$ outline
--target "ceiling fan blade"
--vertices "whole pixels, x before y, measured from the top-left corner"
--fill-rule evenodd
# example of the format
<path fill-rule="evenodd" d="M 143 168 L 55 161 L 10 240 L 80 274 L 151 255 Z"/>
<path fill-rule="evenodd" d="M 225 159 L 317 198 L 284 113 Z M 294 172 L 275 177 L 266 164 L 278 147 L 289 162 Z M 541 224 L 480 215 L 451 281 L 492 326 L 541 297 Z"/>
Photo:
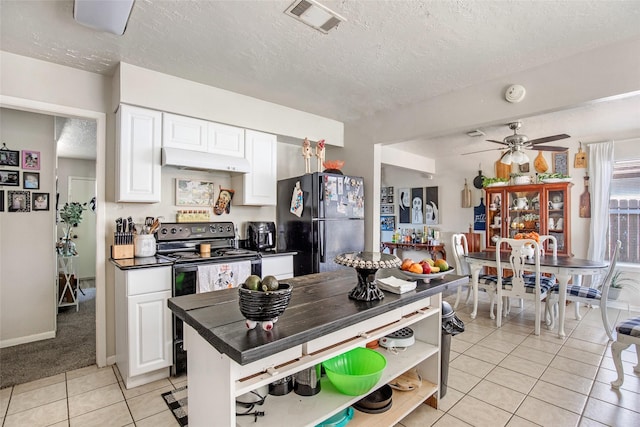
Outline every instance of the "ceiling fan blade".
<path fill-rule="evenodd" d="M 503 148 L 496 148 L 492 149 L 488 149 L 477 151 L 466 153 L 462 153 L 462 155 L 466 155 L 479 153 L 483 152 L 499 150 L 503 150 Z"/>
<path fill-rule="evenodd" d="M 485 141 L 492 142 L 500 144 L 507 146 L 509 146 L 509 144 L 502 141 L 494 140 L 487 140 Z"/>
<path fill-rule="evenodd" d="M 550 142 L 568 138 L 570 138 L 570 136 L 566 134 L 557 134 L 559 135 L 555 135 L 541 138 L 535 139 L 528 141 L 528 144 L 535 145 Z"/>
<path fill-rule="evenodd" d="M 537 146 L 533 147 L 527 147 L 528 149 L 540 151 L 550 151 L 559 152 L 568 151 L 568 148 L 564 147 L 550 146 Z"/>

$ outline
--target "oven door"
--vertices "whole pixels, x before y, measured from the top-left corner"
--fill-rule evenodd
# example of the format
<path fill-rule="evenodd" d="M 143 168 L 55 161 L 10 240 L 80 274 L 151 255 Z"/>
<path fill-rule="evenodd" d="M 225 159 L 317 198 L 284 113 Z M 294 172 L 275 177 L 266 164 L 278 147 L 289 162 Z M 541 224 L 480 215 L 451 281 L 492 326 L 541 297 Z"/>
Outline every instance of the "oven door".
<path fill-rule="evenodd" d="M 178 263 L 174 265 L 173 289 L 172 293 L 174 297 L 198 293 L 198 265 L 222 264 L 231 264 L 234 262 L 240 262 L 247 261 L 247 259 L 235 259 L 231 262 L 220 259 L 219 262 Z M 173 348 L 174 364 L 171 371 L 173 376 L 181 375 L 186 372 L 187 359 L 186 352 L 183 345 L 183 321 L 173 315 Z M 260 258 L 251 258 L 251 273 L 260 276 L 262 275 Z M 246 278 L 238 277 L 238 285 L 243 283 Z"/>

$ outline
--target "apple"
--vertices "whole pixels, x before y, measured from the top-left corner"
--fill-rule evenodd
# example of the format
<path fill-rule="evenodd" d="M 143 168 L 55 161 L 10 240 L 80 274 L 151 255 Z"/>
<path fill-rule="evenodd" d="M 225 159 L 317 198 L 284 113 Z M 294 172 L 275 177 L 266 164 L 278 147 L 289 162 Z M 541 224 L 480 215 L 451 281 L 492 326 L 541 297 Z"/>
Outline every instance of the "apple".
<path fill-rule="evenodd" d="M 422 270 L 422 274 L 430 274 L 431 272 L 431 267 L 429 263 L 427 262 L 421 262 Z"/>

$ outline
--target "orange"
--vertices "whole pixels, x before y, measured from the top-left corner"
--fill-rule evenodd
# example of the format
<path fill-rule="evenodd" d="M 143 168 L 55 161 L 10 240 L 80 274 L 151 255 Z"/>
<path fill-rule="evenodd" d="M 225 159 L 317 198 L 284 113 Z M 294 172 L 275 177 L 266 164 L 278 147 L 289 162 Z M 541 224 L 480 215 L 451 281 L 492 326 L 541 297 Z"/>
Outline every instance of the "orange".
<path fill-rule="evenodd" d="M 413 260 L 408 258 L 407 258 L 403 260 L 401 267 L 402 270 L 408 271 L 410 266 L 413 264 Z"/>
<path fill-rule="evenodd" d="M 409 271 L 413 273 L 421 274 L 423 273 L 423 269 L 421 265 L 418 263 L 414 263 L 409 267 Z"/>

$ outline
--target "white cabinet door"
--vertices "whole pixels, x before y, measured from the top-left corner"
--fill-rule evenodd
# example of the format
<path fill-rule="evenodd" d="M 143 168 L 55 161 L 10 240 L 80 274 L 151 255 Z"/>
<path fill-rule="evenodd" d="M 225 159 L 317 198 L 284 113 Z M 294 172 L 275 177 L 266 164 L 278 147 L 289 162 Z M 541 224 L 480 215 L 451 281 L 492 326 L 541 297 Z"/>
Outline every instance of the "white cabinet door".
<path fill-rule="evenodd" d="M 167 306 L 167 301 L 171 296 L 171 291 L 163 291 L 154 293 L 137 295 L 128 297 L 128 316 L 129 350 L 129 375 L 134 376 L 171 366 L 172 362 L 171 335 L 171 313 Z"/>
<path fill-rule="evenodd" d="M 282 256 L 270 256 L 262 258 L 262 277 L 269 275 L 275 276 L 278 280 L 290 278 L 294 277 L 293 268 L 293 255 L 284 255 Z"/>
<path fill-rule="evenodd" d="M 161 201 L 161 128 L 162 116 L 161 112 L 121 104 L 117 114 L 117 143 L 116 202 L 146 202 L 153 203 Z"/>
<path fill-rule="evenodd" d="M 183 149 L 205 152 L 208 152 L 208 122 L 203 120 L 199 119 L 167 113 L 163 113 L 163 137 L 162 146 Z"/>
<path fill-rule="evenodd" d="M 251 172 L 238 177 L 233 177 L 232 182 L 236 191 L 236 195 L 234 199 L 234 204 L 247 205 L 269 205 L 276 206 L 277 178 L 277 138 L 275 135 L 249 130 L 245 130 L 245 155 L 251 166 Z"/>
<path fill-rule="evenodd" d="M 245 131 L 244 129 L 222 124 L 208 122 L 208 152 L 242 158 L 245 158 Z"/>

